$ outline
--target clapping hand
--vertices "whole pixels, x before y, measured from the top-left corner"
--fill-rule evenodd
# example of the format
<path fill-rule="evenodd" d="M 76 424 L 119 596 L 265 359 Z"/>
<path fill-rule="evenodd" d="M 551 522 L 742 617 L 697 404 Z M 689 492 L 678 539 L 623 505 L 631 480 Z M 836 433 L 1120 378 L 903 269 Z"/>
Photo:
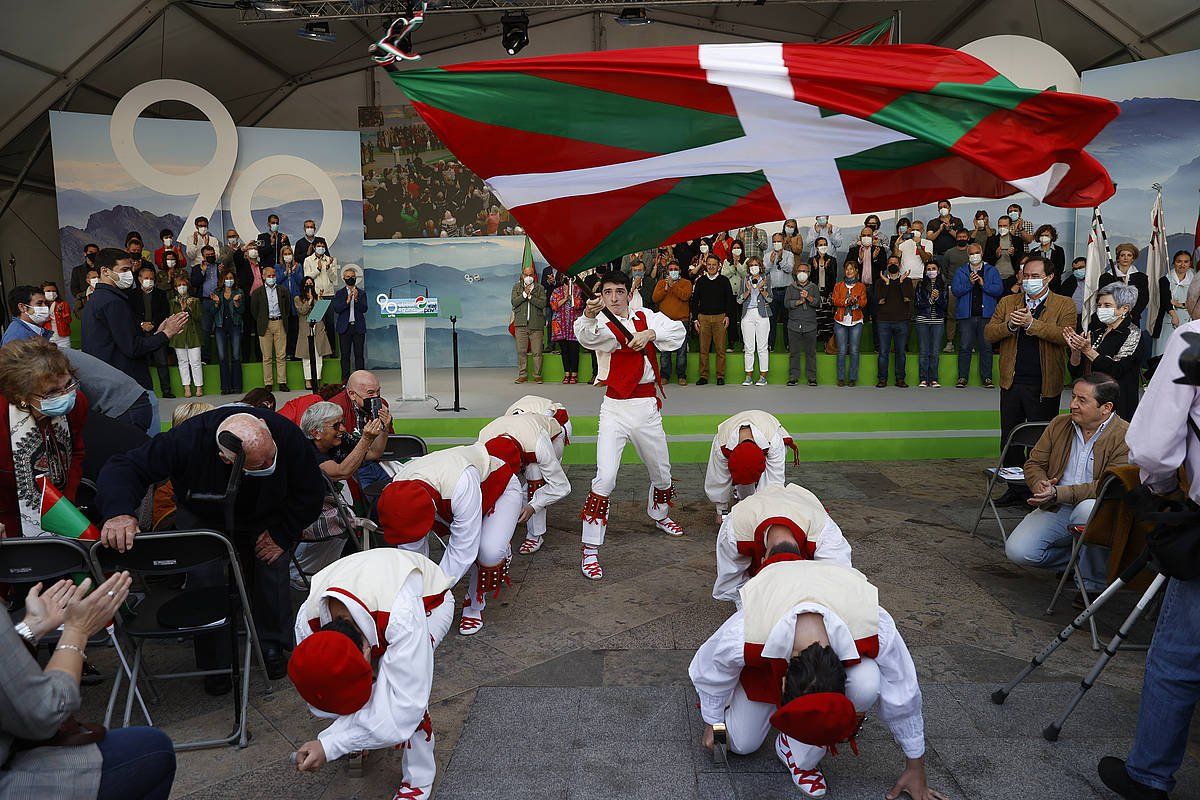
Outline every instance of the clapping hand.
<path fill-rule="evenodd" d="M 1036 508 L 1052 504 L 1057 501 L 1057 488 L 1056 490 L 1057 479 L 1053 480 L 1044 480 L 1037 483 L 1034 494 L 1027 501 L 1028 504 Z"/>
<path fill-rule="evenodd" d="M 75 587 L 71 579 L 62 579 L 44 591 L 40 582 L 30 589 L 25 599 L 25 613 L 24 622 L 38 639 L 63 624 L 68 603 L 72 597 Z"/>

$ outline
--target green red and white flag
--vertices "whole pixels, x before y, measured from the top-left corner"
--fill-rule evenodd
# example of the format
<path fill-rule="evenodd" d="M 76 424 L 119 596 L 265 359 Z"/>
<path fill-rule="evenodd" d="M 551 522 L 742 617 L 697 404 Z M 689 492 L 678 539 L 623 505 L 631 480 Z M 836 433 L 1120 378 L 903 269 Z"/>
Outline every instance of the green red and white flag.
<path fill-rule="evenodd" d="M 1004 197 L 1022 190 L 1042 202 L 1065 207 L 1094 207 L 1114 192 L 1104 168 L 1082 149 L 1119 112 L 1114 102 L 1085 96 L 1019 88 L 980 60 L 958 51 L 924 45 L 860 46 L 754 43 L 654 48 L 472 63 L 429 69 L 389 70 L 393 80 L 447 147 L 490 186 L 555 268 L 572 274 L 638 250 L 768 220 L 914 206 L 951 196 Z"/>
<path fill-rule="evenodd" d="M 890 45 L 895 43 L 896 17 L 892 16 L 871 25 L 849 31 L 833 38 L 823 40 L 820 44 L 833 45 Z"/>
<path fill-rule="evenodd" d="M 99 540 L 99 532 L 91 522 L 71 501 L 64 497 L 54 484 L 44 476 L 36 478 L 42 491 L 40 511 L 42 530 L 60 536 L 87 541 Z"/>
<path fill-rule="evenodd" d="M 1158 319 L 1160 302 L 1159 281 L 1166 273 L 1169 258 L 1162 199 L 1162 193 L 1160 184 L 1154 184 L 1156 191 L 1156 198 L 1151 213 L 1151 236 L 1147 254 L 1146 271 L 1148 283 L 1148 302 L 1146 319 L 1153 321 Z"/>

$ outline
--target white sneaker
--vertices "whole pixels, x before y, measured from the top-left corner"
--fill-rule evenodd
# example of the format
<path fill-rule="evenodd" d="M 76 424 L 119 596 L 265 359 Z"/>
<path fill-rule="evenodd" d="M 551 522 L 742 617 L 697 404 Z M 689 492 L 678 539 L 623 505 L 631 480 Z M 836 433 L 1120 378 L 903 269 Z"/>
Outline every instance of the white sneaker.
<path fill-rule="evenodd" d="M 821 798 L 827 794 L 827 786 L 822 771 L 818 768 L 802 770 L 795 765 L 790 748 L 783 734 L 779 734 L 776 739 L 775 747 L 777 756 L 788 770 L 794 784 L 806 797 Z"/>
<path fill-rule="evenodd" d="M 765 377 L 760 376 L 755 385 L 760 386 L 764 386 L 769 385 Z"/>
<path fill-rule="evenodd" d="M 743 386 L 749 386 L 753 385 L 753 381 L 751 376 L 747 375 L 742 383 Z"/>

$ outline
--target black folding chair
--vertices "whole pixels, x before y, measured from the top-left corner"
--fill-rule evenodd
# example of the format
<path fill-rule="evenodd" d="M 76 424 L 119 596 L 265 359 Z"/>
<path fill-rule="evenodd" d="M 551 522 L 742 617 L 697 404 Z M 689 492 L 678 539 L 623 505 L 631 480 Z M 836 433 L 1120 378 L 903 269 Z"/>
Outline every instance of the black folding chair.
<path fill-rule="evenodd" d="M 368 520 L 357 517 L 344 501 L 339 488 L 328 476 L 322 474 L 328 496 L 332 498 L 335 505 L 340 532 L 327 536 L 318 536 L 311 538 L 301 539 L 291 551 L 291 562 L 305 587 L 310 586 L 310 578 L 316 573 L 306 571 L 300 562 L 297 552 L 299 545 L 320 543 L 337 540 L 350 541 L 357 550 L 367 549 L 369 545 L 369 530 L 377 530 L 377 526 Z M 359 537 L 357 541 L 354 536 L 357 530 Z"/>
<path fill-rule="evenodd" d="M 407 434 L 388 434 L 387 443 L 380 460 L 387 461 L 403 462 L 428 454 L 427 444 L 418 436 Z"/>
<path fill-rule="evenodd" d="M 1003 482 L 1007 488 L 1011 485 L 1024 486 L 1024 478 L 1011 480 L 999 477 L 1009 451 L 1019 448 L 1033 448 L 1050 422 L 1026 422 L 1015 427 L 1011 432 L 1008 439 L 1005 443 L 996 466 L 985 470 L 984 474 L 988 478 L 984 498 L 971 531 L 974 536 L 989 506 L 1001 533 L 1002 542 L 1007 540 L 1008 533 L 992 496 L 994 488 L 998 482 Z M 1011 523 L 1019 517 L 1006 517 Z M 1027 507 L 1020 517 L 1023 518 L 1028 511 Z"/>
<path fill-rule="evenodd" d="M 121 615 L 121 631 L 135 643 L 131 680 L 135 683 L 141 671 L 145 644 L 151 640 L 169 640 L 224 631 L 228 636 L 231 665 L 227 668 L 145 675 L 151 681 L 229 674 L 237 689 L 233 694 L 236 727 L 227 737 L 176 744 L 176 751 L 206 748 L 236 743 L 240 748 L 248 744 L 247 719 L 251 649 L 256 652 L 269 690 L 270 684 L 254 624 L 242 574 L 235 550 L 224 536 L 209 529 L 139 534 L 135 547 L 123 553 L 95 544 L 89 554 L 96 573 L 126 570 L 147 587 L 145 597 L 134 609 Z M 210 565 L 217 565 L 228 570 L 232 578 L 232 584 L 192 589 L 172 589 L 160 581 L 145 581 L 149 577 L 174 575 Z M 238 620 L 244 623 L 247 635 L 243 655 L 239 659 Z M 115 683 L 104 725 L 109 725 L 113 706 L 119 687 Z M 122 725 L 129 726 L 132 707 L 131 700 L 127 697 Z"/>
<path fill-rule="evenodd" d="M 51 535 L 36 537 L 0 539 L 0 583 L 28 587 L 40 582 L 47 586 L 61 579 L 82 574 L 93 579 L 93 585 L 98 585 L 102 576 L 94 571 L 88 557 L 87 542 Z M 108 640 L 115 650 L 126 678 L 131 678 L 131 669 L 117 638 L 115 629 L 111 628 L 105 632 L 99 633 L 91 639 L 92 644 Z M 151 725 L 149 712 L 139 689 L 134 682 L 134 690 L 130 695 L 130 703 L 135 697 L 147 720 Z M 51 647 L 60 640 L 60 632 L 56 630 L 48 633 L 40 640 L 39 646 Z M 23 611 L 18 610 L 10 613 L 13 623 L 19 622 Z M 121 684 L 121 672 L 114 674 L 114 688 Z"/>

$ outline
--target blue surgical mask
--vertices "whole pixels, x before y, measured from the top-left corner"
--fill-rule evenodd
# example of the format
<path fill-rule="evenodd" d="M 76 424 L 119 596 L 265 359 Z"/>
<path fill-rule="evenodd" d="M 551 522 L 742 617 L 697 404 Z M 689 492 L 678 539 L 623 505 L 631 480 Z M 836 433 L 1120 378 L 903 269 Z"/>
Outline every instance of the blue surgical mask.
<path fill-rule="evenodd" d="M 41 413 L 49 417 L 56 417 L 63 416 L 71 412 L 75 406 L 77 390 L 72 390 L 62 395 L 50 398 L 45 398 L 39 401 L 39 409 Z"/>
<path fill-rule="evenodd" d="M 243 470 L 244 475 L 248 477 L 267 477 L 273 474 L 276 470 L 278 455 L 278 448 L 272 462 L 268 467 L 256 470 Z"/>
<path fill-rule="evenodd" d="M 271 232 L 277 232 L 278 230 L 278 223 L 270 223 L 269 227 Z"/>
<path fill-rule="evenodd" d="M 1086 268 L 1082 268 L 1073 270 L 1073 275 L 1078 279 L 1084 279 L 1086 275 Z"/>
<path fill-rule="evenodd" d="M 1044 290 L 1045 282 L 1043 278 L 1030 278 L 1022 281 L 1022 288 L 1026 295 L 1033 296 L 1040 294 Z"/>
<path fill-rule="evenodd" d="M 1098 308 L 1096 312 L 1099 322 L 1106 325 L 1113 323 L 1118 318 L 1118 313 L 1116 309 L 1103 307 L 1102 308 Z"/>
<path fill-rule="evenodd" d="M 269 287 L 275 287 L 277 278 L 271 277 L 269 278 L 265 278 L 264 281 L 265 285 Z"/>

